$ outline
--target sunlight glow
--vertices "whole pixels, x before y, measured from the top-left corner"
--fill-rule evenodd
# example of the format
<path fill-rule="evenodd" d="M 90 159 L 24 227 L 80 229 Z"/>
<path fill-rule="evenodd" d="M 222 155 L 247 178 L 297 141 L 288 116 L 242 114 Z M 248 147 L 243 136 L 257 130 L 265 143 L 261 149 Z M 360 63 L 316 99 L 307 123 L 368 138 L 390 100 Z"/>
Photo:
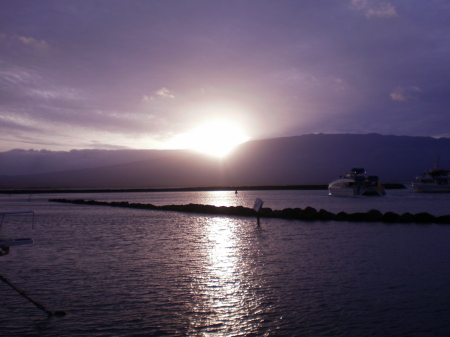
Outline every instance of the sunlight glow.
<path fill-rule="evenodd" d="M 247 141 L 251 138 L 245 134 L 239 127 L 232 123 L 221 121 L 215 121 L 202 125 L 187 133 L 179 135 L 172 141 L 172 146 L 179 146 L 179 148 L 188 148 L 220 157 L 224 156 L 233 148 L 237 145 Z"/>

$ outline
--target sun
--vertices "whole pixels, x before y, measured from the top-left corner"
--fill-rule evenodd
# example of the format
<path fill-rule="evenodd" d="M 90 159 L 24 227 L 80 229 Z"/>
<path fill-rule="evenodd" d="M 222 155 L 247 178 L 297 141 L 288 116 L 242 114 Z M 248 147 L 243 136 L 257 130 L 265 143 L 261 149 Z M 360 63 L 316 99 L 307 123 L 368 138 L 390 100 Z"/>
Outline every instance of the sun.
<path fill-rule="evenodd" d="M 223 157 L 232 149 L 237 145 L 247 141 L 251 138 L 245 134 L 240 127 L 230 122 L 224 121 L 214 121 L 202 125 L 184 134 L 177 136 L 174 141 L 179 144 L 181 148 L 187 148 L 202 152 L 219 157 Z"/>

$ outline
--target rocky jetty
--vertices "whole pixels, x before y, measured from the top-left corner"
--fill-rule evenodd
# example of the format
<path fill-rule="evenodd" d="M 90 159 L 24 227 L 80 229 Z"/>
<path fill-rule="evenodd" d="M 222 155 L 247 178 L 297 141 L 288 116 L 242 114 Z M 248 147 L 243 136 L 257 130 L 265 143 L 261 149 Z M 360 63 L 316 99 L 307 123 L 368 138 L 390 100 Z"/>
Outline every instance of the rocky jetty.
<path fill-rule="evenodd" d="M 101 201 L 77 199 L 73 200 L 63 199 L 49 199 L 49 201 L 54 202 L 120 207 L 155 210 L 199 213 L 220 215 L 243 216 L 251 216 L 265 218 L 278 218 L 308 221 L 339 221 L 362 222 L 404 223 L 408 223 L 429 224 L 433 223 L 438 224 L 450 224 L 450 215 L 438 216 L 434 216 L 425 212 L 414 214 L 409 213 L 399 214 L 391 212 L 382 213 L 377 210 L 373 210 L 363 213 L 352 213 L 340 212 L 335 214 L 322 209 L 318 211 L 314 208 L 308 206 L 304 209 L 298 208 L 288 208 L 281 210 L 273 210 L 270 208 L 262 208 L 259 213 L 252 209 L 241 206 L 218 206 L 198 204 L 156 206 L 152 204 L 130 203 L 126 201 L 118 202 L 105 202 Z"/>

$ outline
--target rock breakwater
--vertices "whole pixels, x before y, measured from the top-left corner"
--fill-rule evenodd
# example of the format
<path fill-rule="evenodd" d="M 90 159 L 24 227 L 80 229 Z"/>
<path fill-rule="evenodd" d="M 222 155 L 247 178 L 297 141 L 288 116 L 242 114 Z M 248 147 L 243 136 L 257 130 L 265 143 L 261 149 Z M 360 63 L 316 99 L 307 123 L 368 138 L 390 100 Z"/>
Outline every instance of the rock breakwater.
<path fill-rule="evenodd" d="M 373 210 L 363 213 L 352 213 L 340 212 L 335 214 L 322 209 L 318 211 L 313 207 L 299 208 L 288 208 L 281 210 L 273 210 L 270 208 L 262 208 L 259 213 L 252 209 L 241 206 L 218 206 L 198 204 L 156 206 L 152 204 L 130 203 L 126 201 L 118 202 L 105 202 L 101 201 L 77 199 L 73 200 L 65 199 L 49 199 L 50 202 L 56 202 L 104 206 L 169 211 L 197 213 L 221 215 L 240 216 L 251 216 L 265 218 L 278 218 L 308 221 L 339 221 L 362 222 L 404 223 L 408 223 L 429 224 L 433 223 L 438 224 L 450 224 L 450 215 L 434 216 L 425 212 L 414 214 L 409 213 L 399 214 L 391 212 L 383 213 L 377 210 Z"/>

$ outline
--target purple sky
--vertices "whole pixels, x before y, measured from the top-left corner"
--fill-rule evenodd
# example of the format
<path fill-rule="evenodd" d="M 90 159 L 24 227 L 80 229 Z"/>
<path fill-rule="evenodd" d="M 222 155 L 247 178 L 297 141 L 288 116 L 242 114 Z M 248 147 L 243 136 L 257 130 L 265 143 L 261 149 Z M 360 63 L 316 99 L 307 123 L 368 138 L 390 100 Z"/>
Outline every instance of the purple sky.
<path fill-rule="evenodd" d="M 269 138 L 314 133 L 372 133 L 419 136 L 450 137 L 450 1 L 434 0 L 383 1 L 371 0 L 318 1 L 314 0 L 250 0 L 79 1 L 16 0 L 0 2 L 0 152 L 15 148 L 61 150 L 92 148 L 165 148 L 170 139 L 209 121 L 220 119 L 236 123 L 253 139 Z"/>

